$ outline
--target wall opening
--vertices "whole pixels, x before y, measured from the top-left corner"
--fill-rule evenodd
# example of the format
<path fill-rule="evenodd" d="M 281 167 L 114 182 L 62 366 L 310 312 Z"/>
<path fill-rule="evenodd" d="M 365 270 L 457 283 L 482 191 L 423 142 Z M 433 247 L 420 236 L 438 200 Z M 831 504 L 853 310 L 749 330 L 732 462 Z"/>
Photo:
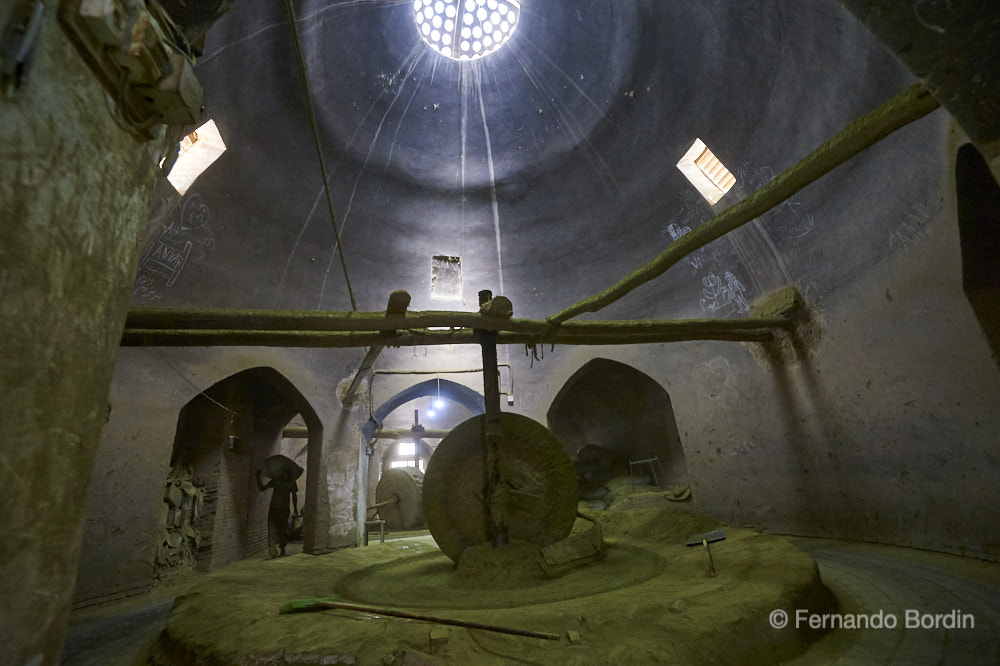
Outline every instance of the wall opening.
<path fill-rule="evenodd" d="M 957 211 L 962 258 L 963 289 L 980 323 L 983 333 L 991 348 L 995 362 L 1000 363 L 1000 189 L 984 158 L 971 143 L 959 147 L 956 160 L 956 189 Z"/>
<path fill-rule="evenodd" d="M 382 474 L 391 469 L 394 462 L 414 460 L 419 470 L 420 463 L 425 467 L 441 438 L 423 437 L 418 431 L 411 437 L 402 436 L 397 439 L 372 438 L 379 427 L 398 429 L 411 428 L 415 421 L 428 430 L 446 430 L 471 417 L 485 412 L 485 403 L 482 395 L 466 386 L 449 380 L 436 378 L 421 382 L 402 390 L 388 398 L 372 411 L 372 417 L 362 429 L 362 443 L 367 454 L 367 475 L 364 485 L 359 491 L 359 511 L 363 517 L 361 523 L 372 513 L 368 510 Z M 399 447 L 407 442 L 415 443 L 413 456 L 401 454 Z M 425 415 L 433 409 L 437 414 L 430 421 Z M 443 407 L 436 406 L 439 400 L 445 403 Z"/>
<path fill-rule="evenodd" d="M 451 300 L 461 300 L 463 291 L 462 280 L 461 258 L 456 256 L 441 256 L 432 256 L 430 294 L 432 299 Z"/>
<path fill-rule="evenodd" d="M 265 458 L 280 452 L 296 461 L 306 472 L 299 480 L 299 507 L 309 506 L 310 492 L 306 486 L 312 450 L 317 450 L 322 440 L 322 426 L 315 412 L 299 391 L 273 368 L 260 367 L 246 370 L 221 381 L 196 396 L 182 408 L 178 421 L 169 473 L 165 488 L 163 512 L 155 559 L 156 577 L 166 578 L 190 569 L 210 571 L 230 562 L 267 550 L 267 515 L 270 492 L 258 492 L 254 472 Z M 281 437 L 288 424 L 306 428 L 306 439 Z M 309 530 L 309 515 L 307 510 L 305 530 Z"/>
<path fill-rule="evenodd" d="M 659 486 L 687 486 L 688 482 L 686 462 L 669 395 L 655 380 L 631 366 L 607 359 L 594 359 L 586 364 L 567 380 L 554 399 L 547 413 L 548 426 L 561 442 L 576 464 L 582 499 L 591 499 L 602 495 L 610 478 L 629 475 L 629 462 L 655 458 L 662 467 L 662 478 L 658 478 Z M 657 475 L 661 477 L 661 468 L 657 466 Z M 648 474 L 648 468 L 641 470 Z"/>
<path fill-rule="evenodd" d="M 691 147 L 682 157 L 676 166 L 711 205 L 715 205 L 734 186 L 736 181 L 735 176 L 722 163 L 700 138 L 695 140 Z"/>

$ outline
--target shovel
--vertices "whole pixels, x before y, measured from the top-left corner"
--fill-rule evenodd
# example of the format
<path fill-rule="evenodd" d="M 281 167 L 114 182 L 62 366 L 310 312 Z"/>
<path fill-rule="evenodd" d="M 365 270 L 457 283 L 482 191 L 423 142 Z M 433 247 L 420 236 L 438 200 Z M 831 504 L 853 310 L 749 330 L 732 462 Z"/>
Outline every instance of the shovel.
<path fill-rule="evenodd" d="M 725 532 L 722 530 L 716 530 L 696 535 L 690 537 L 686 545 L 693 546 L 704 545 L 708 556 L 709 568 L 709 577 L 715 577 L 716 573 L 709 545 L 712 542 L 720 541 L 725 539 Z"/>

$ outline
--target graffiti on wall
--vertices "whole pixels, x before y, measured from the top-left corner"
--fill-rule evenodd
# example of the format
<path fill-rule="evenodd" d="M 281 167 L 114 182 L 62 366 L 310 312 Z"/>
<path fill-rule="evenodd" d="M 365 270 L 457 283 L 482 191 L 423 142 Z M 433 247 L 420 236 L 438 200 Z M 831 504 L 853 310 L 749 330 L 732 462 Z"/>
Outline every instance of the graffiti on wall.
<path fill-rule="evenodd" d="M 903 250 L 913 242 L 925 236 L 927 232 L 927 226 L 930 218 L 930 214 L 925 206 L 917 204 L 911 206 L 904 217 L 904 221 L 890 233 L 889 238 L 890 250 Z"/>
<path fill-rule="evenodd" d="M 726 270 L 721 278 L 714 272 L 710 271 L 706 277 L 702 278 L 703 296 L 700 300 L 702 310 L 711 313 L 713 317 L 721 318 L 736 314 L 744 314 L 749 312 L 750 306 L 745 296 L 746 288 L 732 272 Z"/>
<path fill-rule="evenodd" d="M 141 256 L 132 295 L 148 301 L 161 300 L 163 291 L 175 285 L 189 262 L 205 259 L 215 247 L 214 233 L 211 227 L 211 211 L 198 194 L 194 193 L 187 196 L 179 206 L 176 198 L 162 200 L 156 214 L 160 218 L 152 220 L 154 228 L 159 228 Z"/>
<path fill-rule="evenodd" d="M 750 308 L 746 297 L 747 287 L 742 283 L 733 270 L 723 270 L 718 252 L 709 246 L 704 246 L 686 256 L 685 261 L 691 271 L 691 276 L 700 279 L 699 303 L 702 311 L 707 312 L 713 317 L 720 318 L 748 313 Z M 661 235 L 674 242 L 691 232 L 691 224 L 698 224 L 704 216 L 700 215 L 695 201 L 689 196 L 685 196 L 681 211 L 673 220 L 661 229 Z"/>
<path fill-rule="evenodd" d="M 790 197 L 772 209 L 768 215 L 769 225 L 782 240 L 790 240 L 802 237 L 809 234 L 815 226 L 814 214 L 803 211 L 801 203 L 794 197 Z M 737 181 L 741 187 L 750 192 L 755 192 L 772 181 L 776 176 L 772 168 L 765 165 L 755 169 L 747 162 L 743 162 L 737 170 Z"/>

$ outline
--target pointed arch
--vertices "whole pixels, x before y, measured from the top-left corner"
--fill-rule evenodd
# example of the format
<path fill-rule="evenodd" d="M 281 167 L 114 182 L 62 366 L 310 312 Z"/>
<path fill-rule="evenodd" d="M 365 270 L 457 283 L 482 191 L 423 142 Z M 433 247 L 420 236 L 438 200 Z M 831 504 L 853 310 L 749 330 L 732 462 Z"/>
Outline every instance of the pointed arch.
<path fill-rule="evenodd" d="M 644 373 L 626 364 L 599 357 L 588 362 L 569 378 L 554 398 L 546 415 L 549 428 L 563 444 L 569 454 L 574 457 L 583 446 L 593 445 L 612 451 L 624 461 L 657 458 L 667 477 L 659 480 L 661 485 L 687 485 L 688 478 L 685 458 L 669 394 L 659 383 Z"/>
<path fill-rule="evenodd" d="M 194 531 L 197 547 L 192 555 L 197 569 L 210 570 L 266 549 L 267 496 L 257 491 L 253 472 L 266 457 L 281 452 L 283 428 L 296 416 L 301 416 L 308 431 L 308 444 L 286 453 L 307 470 L 299 485 L 306 523 L 302 531 L 307 544 L 311 541 L 316 494 L 317 462 L 323 435 L 323 426 L 315 410 L 302 393 L 283 375 L 272 367 L 260 366 L 244 370 L 217 382 L 191 399 L 179 413 L 171 461 L 171 484 L 201 494 L 201 510 L 192 515 L 193 501 L 177 496 L 174 514 L 168 512 L 166 529 L 170 529 L 171 522 L 183 522 Z"/>

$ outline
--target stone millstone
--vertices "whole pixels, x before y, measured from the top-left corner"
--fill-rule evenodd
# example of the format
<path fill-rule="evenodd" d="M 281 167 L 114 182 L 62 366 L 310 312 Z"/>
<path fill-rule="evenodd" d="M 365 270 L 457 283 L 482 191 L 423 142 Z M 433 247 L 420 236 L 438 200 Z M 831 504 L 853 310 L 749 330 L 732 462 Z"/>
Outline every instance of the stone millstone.
<path fill-rule="evenodd" d="M 422 494 L 423 474 L 415 468 L 394 468 L 386 471 L 382 476 L 376 488 L 376 502 L 379 503 L 390 500 L 394 497 L 399 498 L 395 503 L 379 508 L 379 516 L 386 521 L 386 528 L 390 530 L 409 530 L 423 527 L 424 521 Z"/>
<path fill-rule="evenodd" d="M 500 450 L 502 474 L 509 486 L 507 524 L 509 539 L 528 542 L 543 547 L 564 539 L 572 530 L 577 508 L 577 480 L 572 462 L 559 441 L 545 426 L 527 417 L 511 413 L 501 413 L 502 440 Z M 442 551 L 456 563 L 466 548 L 490 542 L 491 519 L 486 504 L 486 487 L 485 414 L 463 421 L 442 440 L 428 463 L 423 486 L 423 507 L 428 529 Z"/>

